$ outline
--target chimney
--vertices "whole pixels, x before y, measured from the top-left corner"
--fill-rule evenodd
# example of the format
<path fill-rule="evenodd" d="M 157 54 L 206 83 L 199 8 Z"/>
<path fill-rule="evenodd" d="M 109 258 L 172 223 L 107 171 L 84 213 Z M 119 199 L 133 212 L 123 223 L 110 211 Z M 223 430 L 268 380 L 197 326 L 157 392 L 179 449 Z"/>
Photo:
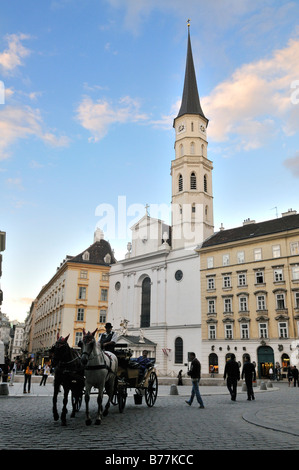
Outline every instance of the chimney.
<path fill-rule="evenodd" d="M 288 211 L 281 214 L 282 216 L 283 217 L 291 215 L 296 215 L 297 213 L 297 211 L 296 210 L 288 209 Z"/>
<path fill-rule="evenodd" d="M 256 223 L 255 220 L 251 220 L 249 217 L 247 220 L 246 218 L 243 222 L 243 226 L 251 224 L 255 224 Z"/>

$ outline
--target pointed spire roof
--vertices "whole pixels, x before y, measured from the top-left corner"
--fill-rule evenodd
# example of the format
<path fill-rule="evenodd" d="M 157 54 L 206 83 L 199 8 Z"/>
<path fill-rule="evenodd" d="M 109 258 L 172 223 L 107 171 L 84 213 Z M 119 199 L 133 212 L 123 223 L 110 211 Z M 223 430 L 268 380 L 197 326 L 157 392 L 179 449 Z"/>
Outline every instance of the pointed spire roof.
<path fill-rule="evenodd" d="M 192 52 L 191 42 L 190 38 L 189 23 L 188 24 L 188 39 L 187 54 L 184 85 L 182 100 L 180 109 L 177 118 L 185 114 L 196 114 L 201 116 L 208 122 L 208 120 L 205 116 L 202 110 L 199 97 L 198 91 L 195 71 Z"/>

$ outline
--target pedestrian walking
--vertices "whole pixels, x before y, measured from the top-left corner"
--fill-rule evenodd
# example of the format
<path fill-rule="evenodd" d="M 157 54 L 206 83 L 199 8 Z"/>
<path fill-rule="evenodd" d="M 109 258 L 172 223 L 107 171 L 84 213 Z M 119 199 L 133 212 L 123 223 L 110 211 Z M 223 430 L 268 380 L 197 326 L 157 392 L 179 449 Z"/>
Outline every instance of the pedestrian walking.
<path fill-rule="evenodd" d="M 298 387 L 299 386 L 298 379 L 298 370 L 295 365 L 294 367 L 293 365 L 292 373 L 294 381 L 294 387 L 296 387 L 296 382 Z"/>
<path fill-rule="evenodd" d="M 287 370 L 288 386 L 290 387 L 293 377 L 292 373 L 292 369 L 289 365 L 287 368 Z"/>
<path fill-rule="evenodd" d="M 48 364 L 47 364 L 43 367 L 42 378 L 40 384 L 40 386 L 44 385 L 45 387 L 47 379 L 50 373 L 50 368 Z"/>
<path fill-rule="evenodd" d="M 195 353 L 191 352 L 190 355 L 191 362 L 190 369 L 187 374 L 191 377 L 192 383 L 192 389 L 190 398 L 185 402 L 190 406 L 191 406 L 195 395 L 199 404 L 199 408 L 204 408 L 204 404 L 199 390 L 199 383 L 201 375 L 201 365 L 197 358 L 196 357 Z"/>
<path fill-rule="evenodd" d="M 245 356 L 244 361 L 245 359 L 245 362 L 243 366 L 241 378 L 243 379 L 245 376 L 245 382 L 247 389 L 247 396 L 248 396 L 247 400 L 253 400 L 255 399 L 253 391 L 253 383 L 256 379 L 256 373 L 254 365 L 250 362 L 250 358 L 249 356 Z"/>
<path fill-rule="evenodd" d="M 25 366 L 24 379 L 24 384 L 23 393 L 27 393 L 26 389 L 26 385 L 27 385 L 28 393 L 30 393 L 31 383 L 31 378 L 34 368 L 33 361 L 30 359 L 26 362 Z"/>
<path fill-rule="evenodd" d="M 182 386 L 183 385 L 182 376 L 182 370 L 180 370 L 177 377 L 178 379 L 178 386 Z"/>
<path fill-rule="evenodd" d="M 237 383 L 240 379 L 240 375 L 239 366 L 235 359 L 235 355 L 231 354 L 230 358 L 226 363 L 224 371 L 224 377 L 222 378 L 226 379 L 227 377 L 227 387 L 229 391 L 231 396 L 231 400 L 234 401 L 236 400 L 237 392 Z"/>

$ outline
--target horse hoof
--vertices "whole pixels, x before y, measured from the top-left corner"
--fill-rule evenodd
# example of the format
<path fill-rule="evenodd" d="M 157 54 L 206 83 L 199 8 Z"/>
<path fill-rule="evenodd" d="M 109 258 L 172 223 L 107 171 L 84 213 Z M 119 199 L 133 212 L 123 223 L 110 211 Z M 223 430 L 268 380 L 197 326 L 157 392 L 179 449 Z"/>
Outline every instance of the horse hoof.
<path fill-rule="evenodd" d="M 95 422 L 96 425 L 100 425 L 101 424 L 101 420 L 97 419 Z"/>
<path fill-rule="evenodd" d="M 62 426 L 66 426 L 66 422 L 64 421 L 62 421 L 61 424 Z"/>
<path fill-rule="evenodd" d="M 87 426 L 91 425 L 92 422 L 91 419 L 87 419 L 89 420 L 86 420 L 86 424 Z"/>
<path fill-rule="evenodd" d="M 108 414 L 108 409 L 105 409 L 103 413 L 103 416 L 107 416 Z"/>

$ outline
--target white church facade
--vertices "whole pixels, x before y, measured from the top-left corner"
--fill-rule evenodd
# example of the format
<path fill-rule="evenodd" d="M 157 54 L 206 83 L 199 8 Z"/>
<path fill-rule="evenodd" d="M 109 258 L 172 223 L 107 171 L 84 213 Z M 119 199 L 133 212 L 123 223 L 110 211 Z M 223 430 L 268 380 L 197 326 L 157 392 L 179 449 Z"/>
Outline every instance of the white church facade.
<path fill-rule="evenodd" d="M 214 233 L 213 218 L 212 163 L 207 156 L 207 131 L 208 121 L 202 110 L 198 93 L 188 25 L 188 41 L 186 67 L 183 93 L 180 111 L 174 120 L 175 138 L 175 154 L 171 166 L 171 175 L 172 181 L 171 226 L 166 225 L 162 220 L 153 218 L 146 212 L 143 218 L 132 227 L 132 243 L 128 243 L 128 251 L 124 259 L 111 266 L 109 286 L 108 318 L 117 332 L 123 332 L 120 342 L 140 337 L 140 344 L 135 353 L 143 348 L 149 349 L 151 357 L 156 356 L 156 367 L 160 375 L 176 375 L 181 368 L 185 373 L 188 360 L 188 352 L 195 352 L 199 360 L 201 356 L 201 314 L 200 257 L 196 249 L 206 239 Z M 120 325 L 125 325 L 125 330 L 120 330 Z"/>

